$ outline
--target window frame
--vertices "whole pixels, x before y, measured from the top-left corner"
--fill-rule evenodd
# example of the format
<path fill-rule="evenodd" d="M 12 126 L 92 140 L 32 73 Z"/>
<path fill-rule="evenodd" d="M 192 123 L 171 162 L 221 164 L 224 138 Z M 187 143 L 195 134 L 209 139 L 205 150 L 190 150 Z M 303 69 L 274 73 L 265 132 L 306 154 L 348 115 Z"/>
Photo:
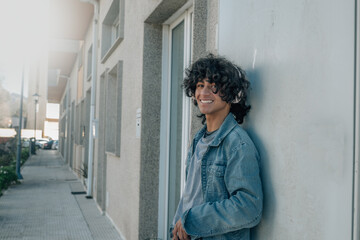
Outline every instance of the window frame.
<path fill-rule="evenodd" d="M 101 53 L 101 63 L 105 63 L 108 58 L 110 57 L 117 47 L 122 41 L 124 38 L 124 13 L 125 13 L 124 9 L 125 5 L 124 0 L 113 0 L 109 8 L 106 13 L 104 18 L 102 22 Z M 116 32 L 114 39 L 114 31 Z"/>

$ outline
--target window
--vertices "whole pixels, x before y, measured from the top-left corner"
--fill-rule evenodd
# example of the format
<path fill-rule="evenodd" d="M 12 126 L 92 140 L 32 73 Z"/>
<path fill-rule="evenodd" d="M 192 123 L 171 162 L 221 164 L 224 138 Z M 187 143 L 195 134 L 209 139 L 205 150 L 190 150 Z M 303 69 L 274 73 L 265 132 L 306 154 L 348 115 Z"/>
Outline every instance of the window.
<path fill-rule="evenodd" d="M 78 54 L 78 69 L 80 69 L 82 67 L 83 63 L 83 58 L 84 48 L 84 44 L 82 44 Z"/>
<path fill-rule="evenodd" d="M 120 43 L 123 39 L 124 25 L 124 0 L 113 0 L 113 1 L 102 23 L 102 31 L 101 54 L 102 62 L 103 64 Z"/>
<path fill-rule="evenodd" d="M 80 104 L 79 104 L 77 105 L 76 106 L 76 113 L 75 130 L 76 134 L 75 135 L 75 142 L 78 146 L 80 143 L 80 131 L 81 133 L 80 126 L 81 126 L 80 119 Z"/>
<path fill-rule="evenodd" d="M 84 148 L 85 152 L 84 159 L 84 163 L 87 164 L 88 164 L 89 154 L 89 141 L 90 121 L 90 116 L 91 96 L 91 88 L 89 88 L 86 92 L 85 98 L 83 102 L 83 108 L 82 112 L 83 116 L 83 126 L 84 132 L 82 133 L 83 135 L 83 140 L 82 144 Z"/>
<path fill-rule="evenodd" d="M 111 34 L 111 42 L 112 44 L 116 42 L 115 41 L 119 38 L 120 28 L 119 30 L 120 25 L 119 21 L 119 17 L 117 17 L 113 23 L 112 25 Z"/>
<path fill-rule="evenodd" d="M 121 102 L 122 94 L 122 68 L 123 66 L 122 61 L 119 61 L 117 65 L 113 69 L 109 71 L 107 75 L 106 98 L 106 115 L 105 124 L 106 128 L 105 132 L 106 152 L 114 154 L 117 156 L 120 156 L 120 151 L 121 129 L 121 110 L 122 100 Z"/>
<path fill-rule="evenodd" d="M 61 117 L 60 124 L 60 142 L 59 146 L 60 144 L 60 149 L 61 155 L 65 158 L 64 154 L 65 146 L 65 139 L 66 123 L 66 119 L 64 116 L 62 119 Z"/>
<path fill-rule="evenodd" d="M 75 134 L 74 132 L 75 139 L 75 143 L 78 145 L 83 145 L 83 142 L 85 134 L 84 118 L 86 118 L 82 115 L 84 114 L 83 108 L 84 110 L 84 100 L 78 104 L 76 105 L 75 127 Z"/>
<path fill-rule="evenodd" d="M 80 102 L 83 96 L 83 83 L 84 79 L 83 81 L 84 75 L 83 77 L 84 73 L 84 67 L 81 67 L 78 72 L 77 81 L 77 102 Z"/>
<path fill-rule="evenodd" d="M 61 114 L 62 113 L 65 111 L 66 111 L 67 107 L 66 105 L 67 99 L 67 95 L 66 93 L 64 97 L 61 105 L 62 110 Z"/>
<path fill-rule="evenodd" d="M 89 81 L 91 79 L 92 69 L 92 45 L 91 45 L 87 53 L 87 80 Z"/>

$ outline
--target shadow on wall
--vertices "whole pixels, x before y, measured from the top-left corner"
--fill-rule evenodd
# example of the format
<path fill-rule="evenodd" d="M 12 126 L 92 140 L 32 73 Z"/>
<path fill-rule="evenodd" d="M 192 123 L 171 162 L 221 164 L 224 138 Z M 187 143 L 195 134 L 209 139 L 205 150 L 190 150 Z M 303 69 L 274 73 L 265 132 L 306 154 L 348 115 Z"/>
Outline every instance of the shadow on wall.
<path fill-rule="evenodd" d="M 243 126 L 246 130 L 255 144 L 260 155 L 260 167 L 263 191 L 264 193 L 264 197 L 263 212 L 262 219 L 259 225 L 253 229 L 251 233 L 252 239 L 259 239 L 259 236 L 257 236 L 257 229 L 262 227 L 262 229 L 266 228 L 266 232 L 271 236 L 273 231 L 274 222 L 274 218 L 276 210 L 276 198 L 273 189 L 272 179 L 271 175 L 272 171 L 270 171 L 271 167 L 270 158 L 267 153 L 267 150 L 260 137 L 261 133 L 257 132 L 257 130 L 253 123 L 254 123 L 257 117 L 260 117 L 260 114 L 257 114 L 261 109 L 263 105 L 264 88 L 262 83 L 263 79 L 261 75 L 261 71 L 258 67 L 256 70 L 251 69 L 246 71 L 249 80 L 251 84 L 250 87 L 250 92 L 248 98 L 251 108 L 250 112 L 246 117 Z"/>

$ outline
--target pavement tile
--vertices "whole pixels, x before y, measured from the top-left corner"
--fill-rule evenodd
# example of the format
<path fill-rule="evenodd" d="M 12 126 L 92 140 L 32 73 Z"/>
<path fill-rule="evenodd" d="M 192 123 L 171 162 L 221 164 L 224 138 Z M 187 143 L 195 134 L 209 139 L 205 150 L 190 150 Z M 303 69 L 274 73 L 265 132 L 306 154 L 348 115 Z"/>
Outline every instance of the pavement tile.
<path fill-rule="evenodd" d="M 40 150 L 37 155 L 32 156 L 25 164 L 21 172 L 24 178 L 21 184 L 11 186 L 0 199 L 0 239 L 25 240 L 38 240 L 42 239 L 61 240 L 121 240 L 121 237 L 107 217 L 100 212 L 94 200 L 85 198 L 85 195 L 72 195 L 71 193 L 74 189 L 84 191 L 81 183 L 59 156 L 57 151 L 53 150 Z"/>

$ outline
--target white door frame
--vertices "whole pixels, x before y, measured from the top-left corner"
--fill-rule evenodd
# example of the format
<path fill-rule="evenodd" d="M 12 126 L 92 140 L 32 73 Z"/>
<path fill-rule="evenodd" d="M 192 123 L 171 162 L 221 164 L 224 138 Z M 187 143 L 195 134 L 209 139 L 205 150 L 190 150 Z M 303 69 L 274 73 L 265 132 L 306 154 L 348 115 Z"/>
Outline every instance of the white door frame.
<path fill-rule="evenodd" d="M 170 118 L 171 68 L 171 47 L 172 39 L 171 37 L 172 29 L 176 27 L 180 22 L 184 20 L 184 68 L 188 67 L 191 62 L 192 56 L 192 26 L 193 12 L 192 1 L 189 1 L 163 24 L 163 36 L 162 40 L 163 44 L 162 53 L 162 78 L 161 101 L 160 151 L 159 178 L 159 199 L 158 222 L 158 238 L 162 239 L 166 239 L 168 235 L 168 219 L 169 173 L 169 151 Z M 185 182 L 185 167 L 186 155 L 189 143 L 191 115 L 191 103 L 190 98 L 186 97 L 183 91 L 182 137 L 181 178 L 181 195 L 184 188 Z"/>
<path fill-rule="evenodd" d="M 354 113 L 355 117 L 354 132 L 354 167 L 353 174 L 354 172 L 353 181 L 353 224 L 352 228 L 353 232 L 353 240 L 360 240 L 360 230 L 359 226 L 360 222 L 360 176 L 360 151 L 359 147 L 360 141 L 360 113 L 359 109 L 360 105 L 360 89 L 359 91 L 360 83 L 360 30 L 360 6 L 358 1 L 357 2 L 356 6 L 357 7 L 355 15 L 356 21 L 355 28 L 354 30 L 356 34 L 355 39 L 355 48 L 356 52 L 355 61 L 355 94 Z"/>

